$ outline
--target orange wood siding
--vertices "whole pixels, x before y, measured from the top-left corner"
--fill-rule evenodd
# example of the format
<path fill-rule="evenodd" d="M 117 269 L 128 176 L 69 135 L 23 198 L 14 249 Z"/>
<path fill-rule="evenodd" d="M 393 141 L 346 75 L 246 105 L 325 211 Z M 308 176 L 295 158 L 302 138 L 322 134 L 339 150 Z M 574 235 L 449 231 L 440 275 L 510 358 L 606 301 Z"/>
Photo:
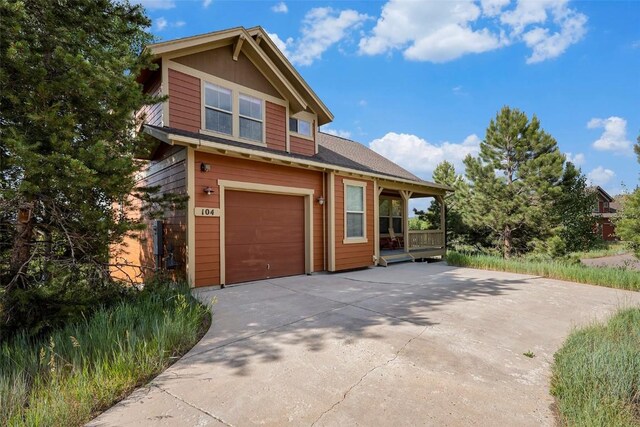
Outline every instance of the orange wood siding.
<path fill-rule="evenodd" d="M 189 131 L 198 132 L 201 128 L 201 88 L 200 79 L 180 72 L 172 69 L 168 69 L 169 87 L 169 126 Z"/>
<path fill-rule="evenodd" d="M 167 151 L 159 155 L 157 159 L 148 163 L 141 172 L 142 176 L 137 185 L 141 187 L 150 186 L 160 186 L 159 194 L 173 193 L 182 195 L 186 194 L 186 149 L 182 147 L 170 147 Z M 118 272 L 113 276 L 125 279 L 127 275 L 139 281 L 143 280 L 145 274 L 152 272 L 155 266 L 155 260 L 152 248 L 153 242 L 151 231 L 151 221 L 146 221 L 148 227 L 135 235 L 125 239 L 124 244 L 114 248 L 114 254 L 118 255 L 112 260 L 118 263 L 124 263 L 128 265 L 123 271 Z M 177 277 L 183 278 L 186 270 L 186 210 L 169 209 L 163 214 L 164 256 L 168 256 L 168 247 L 173 246 L 174 258 L 179 265 L 175 272 Z M 134 205 L 127 215 L 132 218 L 140 218 L 139 209 L 140 203 L 132 197 L 130 199 Z"/>
<path fill-rule="evenodd" d="M 365 267 L 373 265 L 374 245 L 374 207 L 373 203 L 374 199 L 373 189 L 374 185 L 373 181 L 366 181 L 354 179 L 349 177 L 335 176 L 335 240 L 336 244 L 335 253 L 335 266 L 336 270 L 344 270 Z M 344 229 L 345 225 L 344 196 L 344 179 L 356 181 L 362 181 L 367 183 L 366 192 L 366 236 L 369 242 L 363 243 L 354 243 L 344 244 L 343 241 L 345 236 Z"/>
<path fill-rule="evenodd" d="M 246 182 L 250 182 L 288 187 L 309 188 L 314 189 L 313 217 L 314 271 L 322 271 L 324 256 L 322 212 L 323 207 L 314 200 L 322 194 L 323 173 L 316 171 L 306 170 L 260 162 L 217 155 L 195 151 L 195 207 L 203 207 L 220 208 L 220 191 L 217 179 Z M 220 283 L 220 267 L 219 263 L 220 249 L 220 218 L 196 217 L 195 244 L 195 286 L 203 286 L 216 285 Z M 212 169 L 208 172 L 200 172 L 200 165 L 203 161 L 210 164 Z M 213 187 L 214 193 L 208 196 L 202 189 L 208 186 Z"/>
<path fill-rule="evenodd" d="M 265 111 L 266 143 L 268 148 L 284 151 L 286 150 L 286 128 L 287 124 L 286 117 L 286 107 L 266 101 Z"/>
<path fill-rule="evenodd" d="M 302 155 L 313 156 L 315 153 L 315 141 L 298 137 L 291 135 L 290 138 L 290 148 L 292 153 L 300 154 Z"/>
<path fill-rule="evenodd" d="M 136 117 L 143 123 L 158 126 L 162 126 L 163 119 L 162 114 L 162 103 L 157 103 L 152 105 L 147 105 L 143 107 L 137 112 Z M 156 96 L 161 96 L 161 72 L 156 72 L 145 85 L 144 92 Z"/>

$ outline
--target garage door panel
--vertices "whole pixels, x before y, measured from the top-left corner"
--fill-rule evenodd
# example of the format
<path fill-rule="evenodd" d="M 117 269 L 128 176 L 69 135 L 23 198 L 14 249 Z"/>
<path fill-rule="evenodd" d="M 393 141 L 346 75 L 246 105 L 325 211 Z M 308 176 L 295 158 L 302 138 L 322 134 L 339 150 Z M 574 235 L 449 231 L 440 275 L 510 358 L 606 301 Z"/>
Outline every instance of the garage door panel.
<path fill-rule="evenodd" d="M 303 274 L 305 270 L 304 198 L 300 196 L 293 196 L 233 191 L 226 191 L 225 196 L 225 246 L 226 280 L 228 284 L 290 275 Z"/>

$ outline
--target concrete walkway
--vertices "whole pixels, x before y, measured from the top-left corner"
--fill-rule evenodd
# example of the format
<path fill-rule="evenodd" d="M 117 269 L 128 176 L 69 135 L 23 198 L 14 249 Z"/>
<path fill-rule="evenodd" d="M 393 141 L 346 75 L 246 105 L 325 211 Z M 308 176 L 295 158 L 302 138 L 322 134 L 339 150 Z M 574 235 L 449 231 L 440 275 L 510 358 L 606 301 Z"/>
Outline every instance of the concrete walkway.
<path fill-rule="evenodd" d="M 197 292 L 204 301 L 216 300 L 212 329 L 186 356 L 143 388 L 90 423 L 95 426 L 305 425 L 331 426 L 340 425 L 432 425 L 437 426 L 492 425 L 532 426 L 553 425 L 552 398 L 548 393 L 549 369 L 554 353 L 573 327 L 604 318 L 618 308 L 640 304 L 640 293 L 543 279 L 537 277 L 450 267 L 443 264 L 410 263 L 341 274 L 290 277 Z M 522 355 L 531 350 L 534 359 Z"/>

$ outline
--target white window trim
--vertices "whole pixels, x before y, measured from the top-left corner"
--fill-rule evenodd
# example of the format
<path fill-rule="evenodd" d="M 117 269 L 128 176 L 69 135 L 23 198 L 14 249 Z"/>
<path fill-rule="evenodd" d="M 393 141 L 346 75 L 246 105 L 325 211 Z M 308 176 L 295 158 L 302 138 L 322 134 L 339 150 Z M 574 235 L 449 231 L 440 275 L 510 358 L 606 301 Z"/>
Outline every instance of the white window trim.
<path fill-rule="evenodd" d="M 367 182 L 343 179 L 343 189 L 344 187 L 343 198 L 344 212 L 343 221 L 344 235 L 343 244 L 347 244 L 368 243 L 367 234 L 367 213 L 366 196 Z M 363 237 L 347 237 L 347 186 L 361 187 L 363 196 Z"/>
<path fill-rule="evenodd" d="M 292 137 L 293 136 L 307 140 L 314 141 L 314 136 L 316 132 L 315 126 L 316 120 L 316 116 L 307 112 L 301 112 L 294 115 L 289 116 L 289 119 L 301 120 L 309 123 L 310 131 L 310 135 L 306 135 L 301 133 L 295 132 L 290 129 L 289 121 L 287 121 L 287 129 Z"/>
<path fill-rule="evenodd" d="M 264 99 L 240 92 L 238 95 L 238 136 L 240 139 L 248 141 L 252 143 L 266 143 L 265 115 L 266 115 L 265 107 L 266 107 Z M 240 136 L 240 118 L 242 118 L 256 122 L 260 123 L 262 128 L 261 137 L 260 141 L 252 139 L 246 138 Z M 259 101 L 261 105 L 261 118 L 257 119 L 253 117 L 247 116 L 240 114 L 240 104 L 239 106 L 241 96 Z"/>
<path fill-rule="evenodd" d="M 258 92 L 231 82 L 224 81 L 220 82 L 220 79 L 209 77 L 205 79 L 201 78 L 201 133 L 248 144 L 266 147 L 266 102 L 267 98 L 263 96 Z M 232 134 L 227 134 L 211 130 L 206 128 L 206 108 L 211 108 L 215 109 L 215 107 L 206 107 L 205 98 L 206 84 L 217 86 L 231 91 L 232 95 Z M 260 121 L 262 125 L 262 140 L 260 141 L 240 137 L 240 123 L 239 104 L 240 94 L 260 100 L 262 104 L 262 118 Z M 256 119 L 248 117 L 246 118 L 257 121 Z M 221 111 L 228 113 L 228 111 L 217 109 Z"/>
<path fill-rule="evenodd" d="M 205 82 L 203 90 L 203 115 L 204 113 L 203 122 L 204 128 L 208 131 L 216 134 L 228 136 L 232 136 L 233 134 L 233 96 L 233 90 L 210 82 Z M 212 130 L 206 128 L 206 109 L 209 109 L 231 115 L 232 121 L 232 125 L 231 134 L 226 133 Z M 206 102 L 206 92 L 207 86 L 210 86 L 229 91 L 231 98 L 231 111 L 209 105 Z"/>

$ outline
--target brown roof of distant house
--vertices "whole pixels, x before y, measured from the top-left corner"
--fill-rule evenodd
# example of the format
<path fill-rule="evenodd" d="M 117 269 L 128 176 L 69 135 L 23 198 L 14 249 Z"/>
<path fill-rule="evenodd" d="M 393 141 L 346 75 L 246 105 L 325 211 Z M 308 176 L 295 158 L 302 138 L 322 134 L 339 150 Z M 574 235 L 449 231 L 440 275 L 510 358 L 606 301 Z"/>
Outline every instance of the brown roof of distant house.
<path fill-rule="evenodd" d="M 318 132 L 317 137 L 318 145 L 326 148 L 351 160 L 359 163 L 377 172 L 389 175 L 401 177 L 406 179 L 420 182 L 424 182 L 420 178 L 379 154 L 360 143 L 344 138 L 322 132 Z"/>

